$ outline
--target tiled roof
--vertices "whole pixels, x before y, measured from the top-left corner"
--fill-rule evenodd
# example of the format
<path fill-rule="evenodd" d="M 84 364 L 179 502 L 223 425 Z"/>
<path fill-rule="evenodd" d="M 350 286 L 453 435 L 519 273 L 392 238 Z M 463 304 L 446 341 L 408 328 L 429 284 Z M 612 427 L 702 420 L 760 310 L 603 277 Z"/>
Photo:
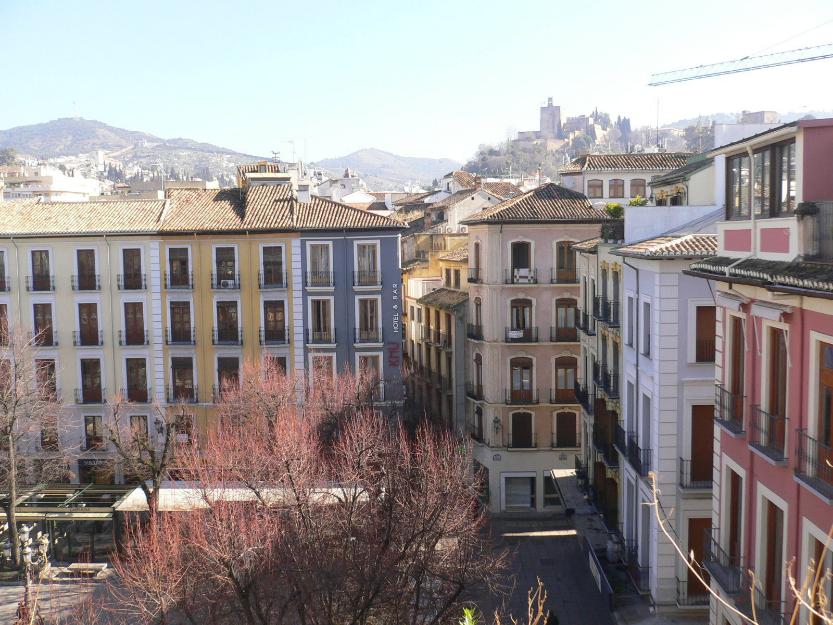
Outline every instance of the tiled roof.
<path fill-rule="evenodd" d="M 163 232 L 202 231 L 227 231 L 244 228 L 246 224 L 244 206 L 239 189 L 204 190 L 192 189 L 170 189 L 165 193 L 170 202 L 165 214 L 160 228 Z M 251 191 L 262 188 L 267 187 L 253 187 Z"/>
<path fill-rule="evenodd" d="M 713 256 L 717 250 L 717 237 L 713 234 L 684 234 L 675 236 L 661 236 L 615 248 L 612 252 L 616 255 L 652 258 L 688 258 Z"/>
<path fill-rule="evenodd" d="M 262 168 L 265 173 L 285 173 L 285 166 L 281 164 L 267 161 L 259 161 L 261 162 L 246 163 L 238 166 L 237 171 L 239 175 L 249 173 L 259 173 Z"/>
<path fill-rule="evenodd" d="M 498 223 L 570 222 L 602 223 L 611 219 L 604 210 L 593 206 L 585 195 L 552 183 L 547 183 L 516 197 L 487 208 L 462 221 L 463 224 Z"/>
<path fill-rule="evenodd" d="M 94 234 L 101 233 L 155 233 L 165 204 L 160 200 L 123 200 L 84 202 L 41 202 L 29 199 L 0 201 L 0 236 L 41 236 L 86 233 Z"/>
<path fill-rule="evenodd" d="M 560 169 L 559 173 L 573 173 L 599 171 L 649 171 L 664 172 L 679 168 L 686 164 L 691 154 L 674 152 L 652 152 L 648 153 L 606 154 L 589 154 L 575 159 Z"/>
<path fill-rule="evenodd" d="M 455 170 L 446 175 L 446 177 L 451 176 L 453 180 L 463 187 L 466 188 L 474 188 L 476 185 L 476 178 L 474 174 L 461 170 Z"/>
<path fill-rule="evenodd" d="M 436 208 L 448 208 L 474 195 L 478 191 L 475 189 L 464 189 L 451 194 L 440 200 L 426 205 L 430 209 L 432 210 Z"/>
<path fill-rule="evenodd" d="M 391 215 L 392 218 L 402 223 L 406 223 L 407 224 L 420 219 L 424 217 L 424 209 L 407 210 L 401 210 L 396 212 Z"/>
<path fill-rule="evenodd" d="M 833 293 L 833 264 L 824 262 L 798 261 L 785 262 L 765 260 L 753 258 L 739 261 L 735 258 L 714 256 L 694 263 L 690 267 L 691 271 L 716 280 L 720 278 L 750 280 L 773 289 L 782 288 L 824 292 L 826 294 Z"/>
<path fill-rule="evenodd" d="M 459 262 L 468 261 L 468 245 L 462 245 L 457 248 L 439 255 L 437 259 L 442 260 Z"/>
<path fill-rule="evenodd" d="M 711 166 L 713 162 L 713 158 L 702 158 L 690 162 L 683 166 L 669 172 L 653 178 L 651 181 L 652 188 L 677 182 L 687 180 L 694 174 Z"/>
<path fill-rule="evenodd" d="M 575 243 L 570 247 L 575 250 L 580 252 L 591 253 L 595 253 L 599 244 L 601 241 L 601 237 L 594 237 L 586 240 Z"/>
<path fill-rule="evenodd" d="M 399 206 L 403 206 L 411 204 L 421 203 L 425 198 L 435 193 L 435 190 L 426 192 L 414 194 L 407 196 L 395 201 L 393 205 Z"/>
<path fill-rule="evenodd" d="M 500 182 L 483 182 L 482 186 L 483 190 L 502 199 L 508 199 L 519 195 L 524 192 L 518 187 L 512 183 L 499 181 Z"/>
<path fill-rule="evenodd" d="M 442 287 L 434 290 L 418 299 L 417 302 L 422 305 L 430 306 L 446 310 L 452 310 L 461 304 L 465 303 L 468 299 L 467 292 L 459 290 L 446 288 Z"/>

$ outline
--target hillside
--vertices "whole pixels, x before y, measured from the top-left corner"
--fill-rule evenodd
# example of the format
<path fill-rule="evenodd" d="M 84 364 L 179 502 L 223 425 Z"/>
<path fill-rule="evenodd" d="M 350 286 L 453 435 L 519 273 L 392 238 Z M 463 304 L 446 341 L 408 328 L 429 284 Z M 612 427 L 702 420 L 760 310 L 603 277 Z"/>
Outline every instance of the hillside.
<path fill-rule="evenodd" d="M 460 163 L 451 159 L 439 159 L 402 156 L 374 148 L 368 148 L 359 150 L 345 156 L 317 161 L 314 165 L 335 174 L 340 174 L 347 168 L 353 170 L 367 182 L 369 189 L 384 190 L 400 187 L 409 182 L 428 187 L 435 178 L 440 178 L 446 173 L 460 167 Z"/>

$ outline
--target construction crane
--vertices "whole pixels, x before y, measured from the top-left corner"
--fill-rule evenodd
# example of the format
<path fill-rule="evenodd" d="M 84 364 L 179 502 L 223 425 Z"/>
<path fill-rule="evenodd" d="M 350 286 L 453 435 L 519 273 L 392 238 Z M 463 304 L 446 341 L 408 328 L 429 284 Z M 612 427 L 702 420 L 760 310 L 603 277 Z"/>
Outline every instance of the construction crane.
<path fill-rule="evenodd" d="M 659 73 L 652 74 L 648 83 L 649 86 L 658 86 L 736 73 L 819 60 L 833 58 L 833 44 L 826 44 L 818 46 L 809 47 L 761 55 L 747 56 L 739 59 Z"/>

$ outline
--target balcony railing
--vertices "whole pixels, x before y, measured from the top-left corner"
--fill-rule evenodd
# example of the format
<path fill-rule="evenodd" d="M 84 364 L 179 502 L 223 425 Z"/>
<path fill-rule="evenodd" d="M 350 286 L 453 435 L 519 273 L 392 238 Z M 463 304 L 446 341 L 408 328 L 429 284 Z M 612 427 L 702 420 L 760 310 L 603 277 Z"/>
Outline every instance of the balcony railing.
<path fill-rule="evenodd" d="M 607 307 L 606 322 L 609 327 L 620 327 L 620 317 L 621 303 L 617 300 L 612 300 L 607 303 Z"/>
<path fill-rule="evenodd" d="M 650 592 L 650 567 L 640 565 L 639 560 L 639 548 L 637 540 L 627 540 L 625 543 L 625 559 L 627 567 L 627 573 L 631 581 L 638 592 L 644 594 Z"/>
<path fill-rule="evenodd" d="M 518 436 L 511 432 L 508 437 L 508 443 L 507 447 L 511 449 L 533 449 L 537 447 L 537 433 L 532 433 L 529 435 Z"/>
<path fill-rule="evenodd" d="M 482 270 L 479 268 L 470 268 L 468 271 L 468 283 L 482 283 Z"/>
<path fill-rule="evenodd" d="M 433 342 L 437 345 L 444 349 L 452 349 L 451 339 L 450 334 L 436 330 L 434 332 L 434 338 Z"/>
<path fill-rule="evenodd" d="M 619 461 L 618 454 L 613 446 L 612 433 L 600 423 L 594 423 L 592 435 L 593 445 L 602 456 L 606 465 L 611 468 L 619 466 Z"/>
<path fill-rule="evenodd" d="M 240 290 L 240 274 L 236 273 L 228 274 L 229 273 L 217 274 L 212 272 L 210 275 L 210 285 L 213 290 Z"/>
<path fill-rule="evenodd" d="M 307 329 L 307 344 L 334 344 L 336 341 L 336 333 L 335 329 L 317 330 Z"/>
<path fill-rule="evenodd" d="M 720 385 L 716 385 L 715 390 L 715 418 L 723 427 L 736 434 L 740 434 L 744 433 L 743 410 L 744 397 L 733 393 Z"/>
<path fill-rule="evenodd" d="M 478 384 L 471 382 L 466 382 L 466 393 L 467 397 L 477 400 L 483 400 L 483 389 L 482 384 Z"/>
<path fill-rule="evenodd" d="M 534 405 L 539 403 L 539 398 L 538 389 L 512 389 L 506 388 L 504 395 L 506 404 L 511 405 Z"/>
<path fill-rule="evenodd" d="M 82 451 L 90 451 L 105 450 L 105 444 L 104 437 L 100 435 L 85 435 Z"/>
<path fill-rule="evenodd" d="M 152 396 L 151 389 L 146 387 L 129 387 L 121 389 L 122 397 L 134 403 L 148 403 L 151 399 Z"/>
<path fill-rule="evenodd" d="M 243 341 L 242 331 L 238 328 L 233 327 L 229 328 L 212 328 L 212 345 L 242 345 Z"/>
<path fill-rule="evenodd" d="M 505 284 L 537 284 L 537 268 L 512 268 L 510 269 L 506 269 L 504 279 Z"/>
<path fill-rule="evenodd" d="M 605 367 L 602 368 L 602 377 L 603 389 L 610 399 L 617 399 L 620 397 L 619 384 L 619 375 L 617 371 L 613 370 L 609 370 Z"/>
<path fill-rule="evenodd" d="M 700 470 L 693 465 L 694 461 L 682 458 L 679 459 L 679 484 L 681 488 L 694 490 L 697 489 L 706 489 L 711 490 L 713 484 L 712 471 L 712 458 L 710 457 L 697 461 L 707 463 L 708 467 L 708 471 Z"/>
<path fill-rule="evenodd" d="M 593 318 L 599 321 L 607 321 L 608 308 L 607 307 L 607 300 L 601 296 L 595 296 L 593 300 Z"/>
<path fill-rule="evenodd" d="M 195 327 L 183 327 L 173 326 L 171 327 L 166 327 L 166 343 L 170 345 L 195 345 L 196 341 Z"/>
<path fill-rule="evenodd" d="M 706 339 L 696 339 L 695 344 L 695 360 L 699 363 L 713 363 L 715 360 L 715 338 Z"/>
<path fill-rule="evenodd" d="M 35 275 L 35 276 L 26 276 L 26 290 L 36 292 L 55 291 L 55 279 L 54 275 Z"/>
<path fill-rule="evenodd" d="M 75 389 L 74 394 L 76 404 L 98 404 L 105 403 L 106 389 L 99 387 L 95 387 L 93 388 L 87 388 Z"/>
<path fill-rule="evenodd" d="M 73 346 L 103 346 L 103 331 L 99 330 L 97 331 L 86 331 L 82 332 L 78 331 L 73 331 Z"/>
<path fill-rule="evenodd" d="M 578 331 L 576 327 L 550 327 L 550 342 L 578 342 Z"/>
<path fill-rule="evenodd" d="M 57 333 L 51 327 L 47 330 L 33 331 L 32 334 L 33 345 L 41 347 L 57 346 L 59 345 Z M 7 338 L 8 334 L 6 333 L 4 338 L 6 338 L 6 343 L 9 342 Z"/>
<path fill-rule="evenodd" d="M 735 600 L 736 607 L 755 621 L 759 625 L 783 625 L 785 612 L 785 602 L 778 600 L 772 600 L 768 599 L 758 583 L 757 585 L 754 579 L 747 570 L 742 576 L 740 590 Z M 777 592 L 780 596 L 780 587 Z"/>
<path fill-rule="evenodd" d="M 649 448 L 643 448 L 638 445 L 638 440 L 635 433 L 629 433 L 628 440 L 628 460 L 638 474 L 643 477 L 647 477 L 651 470 L 652 450 Z"/>
<path fill-rule="evenodd" d="M 0 292 L 9 292 L 11 284 L 10 277 L 6 275 L 0 274 Z"/>
<path fill-rule="evenodd" d="M 198 403 L 199 396 L 198 392 L 198 388 L 196 385 L 191 388 L 184 387 L 170 386 L 166 387 L 166 399 L 168 404 L 173 404 L 181 402 L 186 403 Z"/>
<path fill-rule="evenodd" d="M 483 340 L 483 325 L 478 324 L 467 323 L 467 337 L 471 339 L 478 340 Z"/>
<path fill-rule="evenodd" d="M 165 274 L 165 287 L 169 290 L 192 290 L 194 285 L 193 272 L 174 272 Z"/>
<path fill-rule="evenodd" d="M 758 406 L 752 406 L 750 414 L 750 444 L 764 454 L 776 461 L 784 461 L 786 457 L 786 436 L 788 421 L 786 417 L 771 414 L 763 410 Z"/>
<path fill-rule="evenodd" d="M 736 594 L 740 591 L 743 566 L 743 562 L 738 554 L 730 554 L 719 544 L 719 528 L 713 528 L 704 530 L 704 541 L 703 554 L 705 567 L 713 579 L 717 581 L 725 592 L 729 594 Z"/>
<path fill-rule="evenodd" d="M 117 274 L 117 288 L 120 290 L 145 290 L 147 287 L 146 278 L 146 274 L 137 272 L 135 273 Z"/>
<path fill-rule="evenodd" d="M 595 386 L 603 389 L 604 385 L 604 377 L 603 373 L 604 369 L 599 362 L 592 362 L 592 369 L 593 379 Z"/>
<path fill-rule="evenodd" d="M 557 404 L 574 405 L 578 403 L 576 393 L 574 388 L 550 388 L 550 404 Z"/>
<path fill-rule="evenodd" d="M 71 275 L 71 287 L 73 291 L 98 291 L 101 289 L 100 278 L 100 274 L 88 273 L 76 275 Z"/>
<path fill-rule="evenodd" d="M 621 424 L 617 424 L 615 429 L 614 438 L 614 444 L 615 446 L 621 454 L 627 457 L 628 451 L 628 440 L 627 435 L 625 430 Z"/>
<path fill-rule="evenodd" d="M 505 330 L 505 342 L 510 343 L 531 343 L 538 342 L 538 328 L 534 327 L 522 328 L 518 329 L 507 327 Z"/>
<path fill-rule="evenodd" d="M 381 328 L 354 328 L 354 343 L 359 344 L 367 343 L 371 344 L 380 343 L 382 342 L 382 332 Z"/>
<path fill-rule="evenodd" d="M 693 585 L 689 585 L 688 580 L 682 580 L 677 577 L 677 605 L 689 607 L 692 606 L 701 606 L 708 607 L 710 603 L 710 594 L 708 590 L 700 581 L 695 579 Z"/>
<path fill-rule="evenodd" d="M 595 392 L 589 392 L 586 386 L 582 383 L 576 382 L 576 396 L 579 404 L 583 407 L 587 414 L 592 415 L 594 412 Z"/>
<path fill-rule="evenodd" d="M 144 346 L 149 345 L 149 337 L 147 329 L 140 331 L 118 331 L 117 335 L 118 337 L 118 342 L 120 346 Z"/>
<path fill-rule="evenodd" d="M 287 288 L 286 272 L 270 271 L 264 272 L 259 270 L 258 275 L 258 287 L 260 290 L 279 289 L 283 289 Z"/>
<path fill-rule="evenodd" d="M 596 333 L 594 323 L 589 313 L 579 311 L 577 319 L 578 319 L 578 327 L 585 335 L 590 336 L 594 336 Z"/>
<path fill-rule="evenodd" d="M 319 271 L 306 271 L 305 282 L 307 288 L 334 288 L 334 276 L 333 272 Z"/>
<path fill-rule="evenodd" d="M 550 273 L 550 282 L 553 284 L 578 284 L 578 277 L 575 269 L 567 269 L 551 268 Z"/>
<path fill-rule="evenodd" d="M 259 328 L 259 345 L 284 345 L 289 343 L 289 334 L 286 327 L 282 327 L 278 328 Z"/>
<path fill-rule="evenodd" d="M 353 285 L 360 287 L 380 287 L 382 284 L 381 275 L 381 271 L 370 271 L 365 270 L 361 271 L 353 271 Z"/>
<path fill-rule="evenodd" d="M 809 436 L 804 428 L 796 431 L 797 439 L 795 465 L 795 473 L 798 478 L 829 499 L 833 499 L 833 447 L 828 446 Z"/>

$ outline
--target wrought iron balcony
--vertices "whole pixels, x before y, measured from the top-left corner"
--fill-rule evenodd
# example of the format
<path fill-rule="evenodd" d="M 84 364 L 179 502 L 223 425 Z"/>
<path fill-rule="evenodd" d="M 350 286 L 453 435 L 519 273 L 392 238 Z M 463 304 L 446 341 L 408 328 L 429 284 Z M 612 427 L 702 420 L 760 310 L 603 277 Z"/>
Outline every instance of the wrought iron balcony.
<path fill-rule="evenodd" d="M 539 398 L 538 389 L 513 389 L 507 388 L 504 393 L 505 403 L 509 405 L 535 405 L 539 403 Z"/>
<path fill-rule="evenodd" d="M 602 369 L 602 384 L 604 391 L 610 399 L 617 399 L 620 397 L 619 384 L 619 375 L 617 371 L 613 370 L 608 370 L 605 366 Z"/>
<path fill-rule="evenodd" d="M 240 273 L 230 273 L 216 274 L 212 272 L 210 275 L 210 285 L 213 290 L 240 290 Z"/>
<path fill-rule="evenodd" d="M 212 345 L 243 345 L 243 338 L 241 329 L 236 327 L 225 327 L 221 328 L 212 328 Z"/>
<path fill-rule="evenodd" d="M 677 605 L 682 607 L 701 606 L 708 607 L 710 603 L 710 595 L 708 589 L 702 583 L 695 579 L 692 585 L 689 584 L 687 579 L 683 580 L 676 578 L 677 586 Z"/>
<path fill-rule="evenodd" d="M 382 332 L 381 328 L 354 328 L 354 343 L 359 344 L 367 343 L 369 344 L 382 343 Z"/>
<path fill-rule="evenodd" d="M 714 580 L 718 582 L 724 591 L 729 594 L 736 594 L 740 591 L 743 567 L 743 563 L 739 554 L 730 554 L 721 546 L 718 538 L 720 534 L 718 527 L 704 530 L 704 540 L 703 555 L 705 567 Z"/>
<path fill-rule="evenodd" d="M 198 392 L 198 388 L 195 384 L 193 387 L 171 386 L 166 387 L 166 399 L 168 404 L 183 403 L 198 403 L 199 394 Z"/>
<path fill-rule="evenodd" d="M 117 335 L 118 337 L 118 342 L 120 346 L 144 346 L 149 345 L 149 338 L 147 330 L 139 330 L 135 331 L 118 331 Z"/>
<path fill-rule="evenodd" d="M 719 384 L 715 386 L 715 419 L 718 423 L 731 432 L 737 434 L 743 434 L 744 430 L 743 413 L 744 397 L 733 393 Z"/>
<path fill-rule="evenodd" d="M 132 273 L 118 274 L 117 277 L 117 286 L 118 290 L 145 290 L 147 287 L 146 274 L 138 272 L 130 272 Z"/>
<path fill-rule="evenodd" d="M 481 276 L 482 272 L 480 268 L 470 268 L 468 271 L 468 283 L 482 283 L 482 278 Z"/>
<path fill-rule="evenodd" d="M 595 394 L 588 391 L 586 386 L 582 383 L 576 381 L 575 385 L 577 401 L 583 408 L 587 414 L 592 415 L 594 410 Z"/>
<path fill-rule="evenodd" d="M 165 273 L 165 287 L 169 290 L 192 290 L 194 285 L 193 272 L 178 272 Z"/>
<path fill-rule="evenodd" d="M 510 343 L 533 343 L 538 342 L 538 327 L 532 327 L 523 328 L 515 329 L 517 328 L 505 327 L 505 342 Z"/>
<path fill-rule="evenodd" d="M 307 288 L 334 288 L 334 276 L 333 272 L 319 271 L 307 271 L 305 277 L 305 283 Z"/>
<path fill-rule="evenodd" d="M 617 300 L 612 300 L 607 302 L 607 311 L 605 320 L 609 327 L 614 328 L 618 328 L 620 325 L 620 317 L 621 303 Z"/>
<path fill-rule="evenodd" d="M 147 387 L 140 387 L 134 386 L 132 387 L 122 388 L 121 393 L 123 398 L 131 402 L 138 403 L 148 403 L 151 401 L 152 395 L 151 389 Z"/>
<path fill-rule="evenodd" d="M 644 594 L 650 592 L 650 567 L 640 565 L 639 558 L 639 546 L 637 540 L 625 540 L 625 560 L 627 573 L 634 586 L 639 593 Z"/>
<path fill-rule="evenodd" d="M 365 270 L 361 271 L 353 271 L 353 285 L 360 287 L 382 287 L 381 272 L 379 271 L 370 271 Z"/>
<path fill-rule="evenodd" d="M 73 346 L 103 346 L 103 333 L 102 329 L 97 331 L 73 331 Z"/>
<path fill-rule="evenodd" d="M 100 404 L 105 403 L 106 389 L 99 387 L 88 387 L 74 390 L 75 404 Z"/>
<path fill-rule="evenodd" d="M 600 423 L 594 423 L 593 428 L 592 437 L 593 445 L 603 458 L 606 465 L 611 468 L 619 466 L 619 461 L 618 454 L 613 445 L 613 433 L 604 425 Z"/>
<path fill-rule="evenodd" d="M 621 424 L 617 424 L 615 429 L 614 438 L 614 444 L 618 451 L 623 455 L 627 457 L 628 451 L 628 440 L 627 435 L 624 429 Z"/>
<path fill-rule="evenodd" d="M 482 384 L 478 384 L 471 382 L 466 382 L 466 393 L 467 397 L 477 400 L 483 400 L 483 389 Z"/>
<path fill-rule="evenodd" d="M 59 345 L 57 333 L 55 332 L 53 328 L 50 327 L 43 330 L 37 331 L 33 331 L 32 336 L 33 345 L 40 347 L 54 347 Z M 6 342 L 8 342 L 7 335 L 6 333 Z"/>
<path fill-rule="evenodd" d="M 606 322 L 608 313 L 607 300 L 601 296 L 595 296 L 593 300 L 593 317 L 598 321 Z"/>
<path fill-rule="evenodd" d="M 258 287 L 260 290 L 281 289 L 287 288 L 287 280 L 285 272 L 269 270 L 270 271 L 258 271 Z"/>
<path fill-rule="evenodd" d="M 100 276 L 101 275 L 93 273 L 84 273 L 71 276 L 71 287 L 73 291 L 101 291 Z"/>
<path fill-rule="evenodd" d="M 742 575 L 740 591 L 735 599 L 735 604 L 738 609 L 759 625 L 783 625 L 785 613 L 785 601 L 768 599 L 759 584 L 756 584 L 754 578 L 745 570 Z M 780 587 L 776 593 L 780 595 Z"/>
<path fill-rule="evenodd" d="M 336 341 L 336 332 L 334 328 L 333 329 L 319 330 L 307 329 L 307 344 L 334 344 Z"/>
<path fill-rule="evenodd" d="M 786 417 L 771 414 L 763 410 L 758 406 L 752 406 L 750 413 L 750 435 L 749 444 L 776 462 L 784 461 L 786 457 L 786 436 L 788 421 Z"/>
<path fill-rule="evenodd" d="M 537 268 L 512 268 L 510 269 L 506 269 L 504 279 L 505 284 L 537 284 Z"/>
<path fill-rule="evenodd" d="M 576 327 L 550 327 L 550 342 L 578 342 L 578 331 Z"/>
<path fill-rule="evenodd" d="M 99 451 L 104 450 L 106 446 L 104 438 L 102 435 L 85 435 L 84 440 L 82 447 L 82 451 Z"/>
<path fill-rule="evenodd" d="M 833 499 L 833 447 L 828 446 L 809 436 L 806 430 L 800 428 L 796 433 L 797 439 L 795 465 L 795 476 L 828 499 Z"/>
<path fill-rule="evenodd" d="M 514 433 L 510 433 L 508 437 L 508 443 L 507 447 L 511 449 L 533 449 L 537 447 L 537 435 L 535 432 L 528 435 L 519 436 Z"/>
<path fill-rule="evenodd" d="M 34 292 L 48 292 L 55 291 L 55 279 L 54 275 L 39 274 L 32 276 L 26 276 L 26 290 Z"/>
<path fill-rule="evenodd" d="M 182 327 L 180 326 L 173 326 L 171 327 L 166 327 L 166 343 L 170 345 L 195 345 L 196 341 L 196 337 L 195 328 L 191 326 Z"/>
<path fill-rule="evenodd" d="M 550 282 L 553 284 L 557 284 L 574 285 L 579 283 L 577 274 L 574 268 L 573 269 L 555 268 L 551 268 L 550 273 Z"/>
<path fill-rule="evenodd" d="M 279 327 L 277 328 L 259 328 L 259 344 L 263 346 L 266 345 L 284 345 L 289 343 L 289 334 L 286 327 Z"/>
<path fill-rule="evenodd" d="M 638 445 L 638 440 L 635 434 L 631 432 L 628 436 L 628 452 L 627 456 L 630 463 L 638 474 L 643 477 L 647 477 L 651 470 L 652 450 L 649 448 L 643 448 Z"/>
<path fill-rule="evenodd" d="M 708 470 L 700 470 L 698 466 L 693 466 L 694 461 L 682 458 L 679 459 L 679 484 L 681 488 L 688 490 L 711 490 L 713 485 L 712 470 L 712 456 L 699 460 L 708 466 Z"/>
<path fill-rule="evenodd" d="M 467 337 L 471 339 L 478 340 L 483 340 L 483 326 L 480 324 L 467 323 Z"/>
<path fill-rule="evenodd" d="M 578 328 L 587 336 L 595 336 L 596 334 L 594 323 L 589 313 L 579 311 L 577 319 L 578 319 Z"/>
<path fill-rule="evenodd" d="M 578 403 L 576 393 L 574 388 L 550 388 L 550 404 L 555 404 L 574 405 Z"/>

